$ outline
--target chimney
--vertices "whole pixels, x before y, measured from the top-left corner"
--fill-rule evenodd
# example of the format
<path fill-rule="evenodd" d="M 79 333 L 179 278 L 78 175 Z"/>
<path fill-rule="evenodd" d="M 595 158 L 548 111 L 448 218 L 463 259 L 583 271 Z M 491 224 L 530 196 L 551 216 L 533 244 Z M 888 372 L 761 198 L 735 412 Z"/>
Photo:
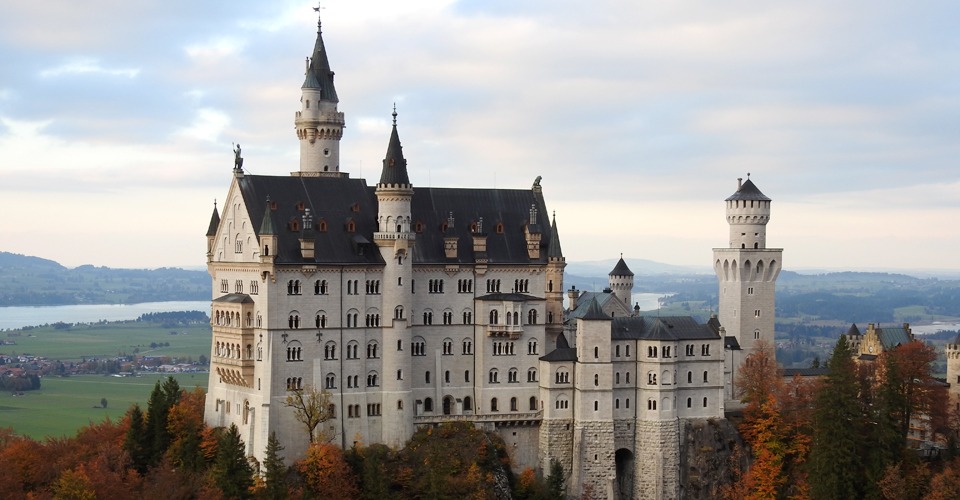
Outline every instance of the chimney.
<path fill-rule="evenodd" d="M 579 292 L 574 285 L 568 291 L 568 297 L 570 306 L 569 307 L 571 311 L 576 309 L 577 305 L 577 301 L 579 296 Z"/>

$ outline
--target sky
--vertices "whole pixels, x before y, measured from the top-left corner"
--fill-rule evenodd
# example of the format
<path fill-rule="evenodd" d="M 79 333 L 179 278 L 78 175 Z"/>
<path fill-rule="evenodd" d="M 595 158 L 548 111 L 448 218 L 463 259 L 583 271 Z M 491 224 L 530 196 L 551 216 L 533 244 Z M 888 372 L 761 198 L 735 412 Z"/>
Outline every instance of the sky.
<path fill-rule="evenodd" d="M 773 201 L 767 246 L 783 248 L 784 269 L 865 270 L 918 269 L 960 271 L 960 11 L 957 2 L 828 1 L 784 2 L 729 1 L 557 0 L 328 0 L 320 2 L 324 37 L 347 125 L 341 145 L 341 170 L 375 183 L 388 141 L 394 102 L 412 184 L 416 186 L 528 188 L 539 175 L 549 211 L 555 212 L 566 260 L 647 259 L 677 265 L 710 265 L 712 248 L 728 244 L 723 201 L 747 175 Z M 205 233 L 214 202 L 227 195 L 233 164 L 232 142 L 241 143 L 247 173 L 281 176 L 298 169 L 299 146 L 293 126 L 305 65 L 316 38 L 316 2 L 293 1 L 95 0 L 10 0 L 0 3 L 0 205 L 0 250 L 49 258 L 71 267 L 86 264 L 115 267 L 196 267 L 205 265 Z"/>

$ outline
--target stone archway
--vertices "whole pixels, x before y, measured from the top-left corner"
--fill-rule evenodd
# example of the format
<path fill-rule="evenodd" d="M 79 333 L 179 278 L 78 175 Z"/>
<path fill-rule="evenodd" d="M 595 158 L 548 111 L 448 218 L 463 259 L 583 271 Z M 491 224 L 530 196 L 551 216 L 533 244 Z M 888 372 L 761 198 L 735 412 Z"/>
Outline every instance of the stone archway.
<path fill-rule="evenodd" d="M 633 453 L 629 450 L 625 448 L 617 449 L 615 453 L 616 474 L 614 498 L 618 500 L 632 500 L 634 489 L 634 464 L 635 458 Z"/>
<path fill-rule="evenodd" d="M 454 402 L 452 396 L 445 396 L 443 399 L 443 415 L 451 415 L 453 411 Z"/>

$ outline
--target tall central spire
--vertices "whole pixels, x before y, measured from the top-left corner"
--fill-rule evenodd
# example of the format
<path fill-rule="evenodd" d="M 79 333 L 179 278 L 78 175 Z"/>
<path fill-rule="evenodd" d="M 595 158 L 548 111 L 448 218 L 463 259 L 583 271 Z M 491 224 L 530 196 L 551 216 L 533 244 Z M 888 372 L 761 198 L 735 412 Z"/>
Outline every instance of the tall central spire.
<path fill-rule="evenodd" d="M 339 146 L 345 124 L 344 115 L 337 110 L 338 99 L 334 84 L 334 73 L 330 67 L 324 42 L 322 37 L 321 22 L 318 16 L 318 26 L 316 40 L 312 56 L 307 59 L 304 82 L 301 88 L 302 96 L 299 110 L 295 116 L 295 126 L 300 144 L 300 170 L 292 174 L 304 176 L 331 176 L 342 177 L 347 174 L 340 172 Z"/>
<path fill-rule="evenodd" d="M 410 183 L 399 137 L 397 127 L 397 116 L 396 107 L 394 105 L 393 115 L 393 125 L 386 155 L 383 161 L 383 167 L 379 184 L 390 185 L 409 185 Z"/>
<path fill-rule="evenodd" d="M 304 83 L 302 88 L 316 88 L 320 90 L 320 99 L 337 103 L 338 99 L 334 84 L 334 72 L 331 70 L 324 43 L 322 36 L 322 21 L 318 16 L 318 22 L 317 35 L 314 49 L 309 62 Z"/>

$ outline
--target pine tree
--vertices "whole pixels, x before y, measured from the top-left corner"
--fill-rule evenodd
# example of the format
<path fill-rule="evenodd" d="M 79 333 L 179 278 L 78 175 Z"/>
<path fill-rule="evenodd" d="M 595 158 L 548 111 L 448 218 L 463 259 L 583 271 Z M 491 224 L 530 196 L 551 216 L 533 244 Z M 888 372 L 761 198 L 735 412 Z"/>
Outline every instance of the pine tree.
<path fill-rule="evenodd" d="M 210 472 L 215 484 L 220 488 L 225 497 L 243 499 L 251 497 L 251 488 L 254 484 L 253 476 L 254 472 L 246 456 L 244 444 L 241 439 L 239 431 L 235 424 L 231 424 L 230 428 L 220 434 L 216 457 Z"/>
<path fill-rule="evenodd" d="M 146 426 L 143 412 L 138 404 L 134 404 L 128 412 L 129 426 L 125 436 L 123 447 L 128 454 L 134 468 L 142 475 L 146 473 L 148 466 L 148 453 L 149 443 L 146 439 Z"/>
<path fill-rule="evenodd" d="M 148 444 L 148 464 L 153 465 L 159 463 L 172 441 L 172 436 L 168 428 L 168 415 L 171 407 L 180 401 L 181 392 L 178 382 L 171 376 L 161 384 L 159 380 L 155 385 L 148 401 L 148 406 L 146 428 L 146 437 Z"/>
<path fill-rule="evenodd" d="M 828 363 L 829 372 L 815 398 L 815 408 L 813 418 L 813 438 L 810 460 L 810 484 L 812 497 L 820 499 L 846 499 L 863 497 L 864 481 L 860 453 L 863 448 L 861 436 L 858 431 L 865 424 L 858 399 L 858 386 L 855 365 L 845 336 L 840 337 Z"/>
<path fill-rule="evenodd" d="M 263 498 L 277 500 L 287 498 L 288 492 L 286 481 L 287 473 L 287 468 L 284 462 L 284 458 L 278 454 L 285 448 L 280 443 L 276 436 L 275 432 L 271 432 L 268 439 L 263 465 L 264 469 L 264 477 L 265 487 L 263 491 Z"/>
<path fill-rule="evenodd" d="M 560 500 L 565 498 L 565 480 L 563 467 L 560 461 L 553 458 L 551 461 L 549 474 L 546 478 L 549 498 L 556 500 Z"/>

